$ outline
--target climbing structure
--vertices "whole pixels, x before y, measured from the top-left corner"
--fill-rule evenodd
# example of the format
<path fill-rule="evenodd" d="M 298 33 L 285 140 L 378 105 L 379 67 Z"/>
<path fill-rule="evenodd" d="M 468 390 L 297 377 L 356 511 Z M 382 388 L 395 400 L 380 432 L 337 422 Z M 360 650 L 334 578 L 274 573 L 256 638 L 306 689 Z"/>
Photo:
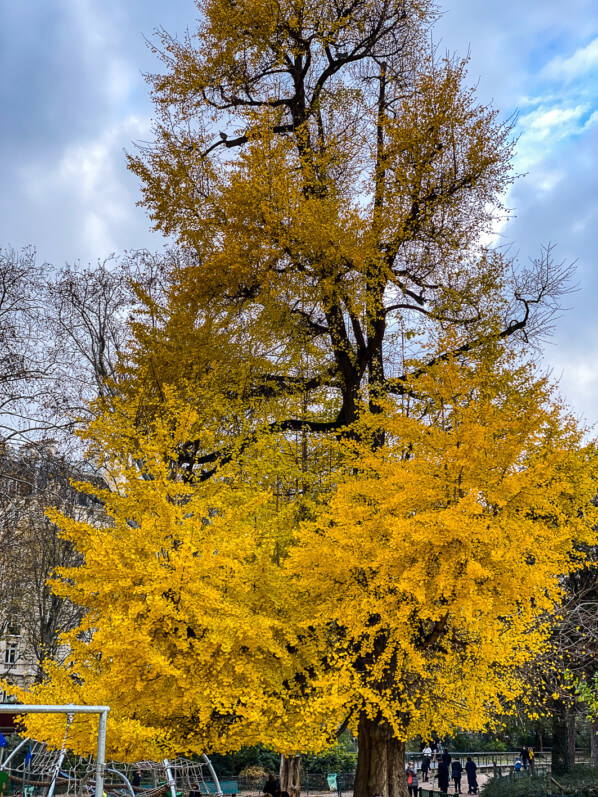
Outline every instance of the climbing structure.
<path fill-rule="evenodd" d="M 96 759 L 92 756 L 76 756 L 67 750 L 66 741 L 60 749 L 49 748 L 44 744 L 24 738 L 13 751 L 9 753 L 0 769 L 7 772 L 12 787 L 10 791 L 28 797 L 90 797 L 95 794 Z M 152 761 L 142 761 L 129 764 L 110 761 L 104 765 L 104 792 L 115 797 L 158 797 L 169 794 L 173 797 L 180 797 L 184 792 L 197 791 L 202 794 L 221 795 L 220 783 L 208 758 L 204 756 L 201 761 L 180 758 L 158 762 Z M 134 786 L 133 773 L 139 772 L 140 786 Z"/>

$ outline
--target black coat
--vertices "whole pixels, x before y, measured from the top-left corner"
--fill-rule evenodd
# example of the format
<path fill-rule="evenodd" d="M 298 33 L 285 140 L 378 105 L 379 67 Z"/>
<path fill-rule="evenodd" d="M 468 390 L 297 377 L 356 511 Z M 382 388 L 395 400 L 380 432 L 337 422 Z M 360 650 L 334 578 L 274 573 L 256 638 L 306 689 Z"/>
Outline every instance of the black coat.
<path fill-rule="evenodd" d="M 475 782 L 476 778 L 477 767 L 474 761 L 467 761 L 465 765 L 465 769 L 467 773 L 468 781 L 471 783 Z"/>
<path fill-rule="evenodd" d="M 274 795 L 279 795 L 281 790 L 280 781 L 276 776 L 274 779 L 268 779 L 264 785 L 262 791 L 267 794 Z"/>
<path fill-rule="evenodd" d="M 453 779 L 456 778 L 460 778 L 462 774 L 463 767 L 460 761 L 453 761 L 451 767 L 451 771 Z"/>
<path fill-rule="evenodd" d="M 441 791 L 447 791 L 449 784 L 449 770 L 447 765 L 444 761 L 440 761 L 438 765 L 438 785 Z"/>

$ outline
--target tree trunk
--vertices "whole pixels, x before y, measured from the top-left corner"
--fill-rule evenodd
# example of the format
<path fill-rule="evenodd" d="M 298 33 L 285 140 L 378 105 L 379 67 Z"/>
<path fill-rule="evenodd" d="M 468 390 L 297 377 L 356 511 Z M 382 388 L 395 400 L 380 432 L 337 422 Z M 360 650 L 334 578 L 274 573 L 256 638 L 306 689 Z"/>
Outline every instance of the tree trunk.
<path fill-rule="evenodd" d="M 592 766 L 598 766 L 598 719 L 590 721 L 590 748 L 591 762 Z"/>
<path fill-rule="evenodd" d="M 552 720 L 552 733 L 553 737 L 552 748 L 552 763 L 551 767 L 553 774 L 557 775 L 569 772 L 571 767 L 569 755 L 568 738 L 568 726 L 566 708 L 561 704 L 557 704 L 555 707 Z"/>
<path fill-rule="evenodd" d="M 281 754 L 279 775 L 281 787 L 281 791 L 287 791 L 290 797 L 300 797 L 300 755 L 289 757 Z"/>
<path fill-rule="evenodd" d="M 575 762 L 575 749 L 576 727 L 576 716 L 574 707 L 570 707 L 568 710 L 567 721 L 568 726 L 567 731 L 568 755 L 569 757 L 570 767 L 574 766 Z"/>
<path fill-rule="evenodd" d="M 405 777 L 405 743 L 397 740 L 388 724 L 378 718 L 372 720 L 362 714 L 359 724 L 358 735 L 358 757 L 354 791 L 354 797 L 408 797 Z"/>

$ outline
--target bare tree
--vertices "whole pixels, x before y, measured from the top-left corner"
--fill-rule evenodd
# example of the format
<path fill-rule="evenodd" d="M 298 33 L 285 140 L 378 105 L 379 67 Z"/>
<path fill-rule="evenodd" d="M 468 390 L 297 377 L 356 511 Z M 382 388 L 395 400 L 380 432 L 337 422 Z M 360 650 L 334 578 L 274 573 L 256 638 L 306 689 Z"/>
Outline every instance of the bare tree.
<path fill-rule="evenodd" d="M 596 567 L 598 560 L 598 548 L 588 551 L 588 565 L 562 580 L 563 600 L 561 605 L 551 618 L 546 619 L 552 629 L 548 643 L 534 663 L 526 668 L 523 675 L 530 687 L 531 698 L 539 712 L 549 714 L 552 728 L 552 768 L 555 773 L 568 771 L 575 762 L 575 736 L 582 709 L 578 699 L 577 688 L 579 683 L 592 683 L 598 671 L 598 573 Z M 598 722 L 590 722 L 592 760 L 598 760 L 598 748 L 595 737 L 598 730 Z"/>
<path fill-rule="evenodd" d="M 142 250 L 120 257 L 112 256 L 94 266 L 69 265 L 57 271 L 46 265 L 38 266 L 34 248 L 27 248 L 19 252 L 11 249 L 0 250 L 0 440 L 31 444 L 51 437 L 67 449 L 79 421 L 88 417 L 90 403 L 96 398 L 110 393 L 119 377 L 118 363 L 130 337 L 130 324 L 142 296 L 146 303 L 156 291 L 163 293 L 166 289 L 163 280 L 164 264 L 179 256 L 175 251 L 156 256 Z"/>
<path fill-rule="evenodd" d="M 58 272 L 36 264 L 35 251 L 31 248 L 18 252 L 0 249 L 0 639 L 5 641 L 4 664 L 11 678 L 22 672 L 24 659 L 31 663 L 36 678 L 43 677 L 43 660 L 61 656 L 59 634 L 79 624 L 80 608 L 53 594 L 48 582 L 58 568 L 75 565 L 78 556 L 45 515 L 46 507 L 57 507 L 73 518 L 84 514 L 91 520 L 103 510 L 71 486 L 70 479 L 99 478 L 89 464 L 82 465 L 82 447 L 74 432 L 91 416 L 93 400 L 112 394 L 123 375 L 118 362 L 124 362 L 131 321 L 142 296 L 146 309 L 154 292 L 165 292 L 163 261 L 178 255 L 154 256 L 147 252 L 136 252 L 117 260 L 114 256 L 93 266 L 70 265 Z"/>
<path fill-rule="evenodd" d="M 6 655 L 4 663 L 9 675 L 22 672 L 23 657 L 34 668 L 33 677 L 42 678 L 44 661 L 48 658 L 59 659 L 61 649 L 59 634 L 76 626 L 81 620 L 81 608 L 52 592 L 49 583 L 57 568 L 75 566 L 81 559 L 72 544 L 60 537 L 55 526 L 44 513 L 47 506 L 54 506 L 73 517 L 85 516 L 91 522 L 103 512 L 101 506 L 76 490 L 71 483 L 71 479 L 94 477 L 56 454 L 51 445 L 15 448 L 5 445 L 0 454 L 0 463 L 3 476 L 0 482 L 0 636 L 15 648 L 15 655 Z"/>
<path fill-rule="evenodd" d="M 0 440 L 25 441 L 45 432 L 46 424 L 42 417 L 41 406 L 50 400 L 56 363 L 48 356 L 47 339 L 41 319 L 44 311 L 45 269 L 36 264 L 35 249 L 27 248 L 19 252 L 12 249 L 0 249 Z"/>

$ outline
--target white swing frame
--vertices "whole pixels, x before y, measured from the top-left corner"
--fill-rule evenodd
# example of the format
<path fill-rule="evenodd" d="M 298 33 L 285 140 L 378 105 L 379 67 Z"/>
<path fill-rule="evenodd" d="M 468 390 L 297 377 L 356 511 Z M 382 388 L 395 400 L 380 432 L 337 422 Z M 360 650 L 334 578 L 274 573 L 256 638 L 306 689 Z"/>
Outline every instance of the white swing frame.
<path fill-rule="evenodd" d="M 20 714 L 39 713 L 90 714 L 99 714 L 99 720 L 95 778 L 95 797 L 103 797 L 106 744 L 106 737 L 107 717 L 110 707 L 106 706 L 49 705 L 24 705 L 16 704 L 0 704 L 0 713 Z M 16 750 L 6 760 L 0 768 L 5 767 Z"/>

